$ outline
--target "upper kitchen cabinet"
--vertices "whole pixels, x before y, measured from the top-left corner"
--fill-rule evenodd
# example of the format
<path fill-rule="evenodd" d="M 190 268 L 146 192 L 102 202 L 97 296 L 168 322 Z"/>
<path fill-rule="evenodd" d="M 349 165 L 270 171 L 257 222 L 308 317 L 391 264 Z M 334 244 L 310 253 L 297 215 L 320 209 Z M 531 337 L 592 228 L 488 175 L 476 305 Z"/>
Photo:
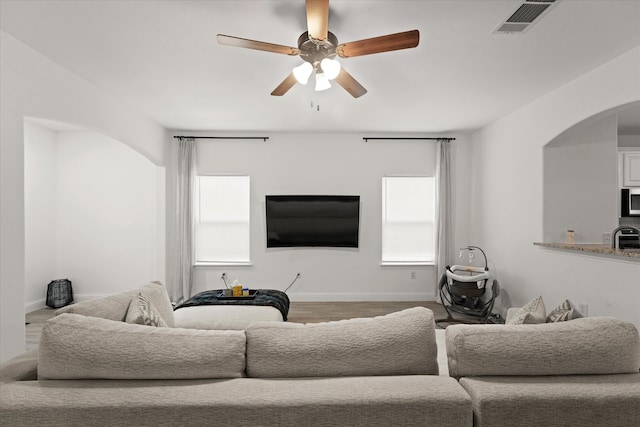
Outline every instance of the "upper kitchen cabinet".
<path fill-rule="evenodd" d="M 640 150 L 629 151 L 625 150 L 620 152 L 620 164 L 622 180 L 622 187 L 640 187 Z"/>
<path fill-rule="evenodd" d="M 640 102 L 636 102 L 617 112 L 618 122 L 618 160 L 619 182 L 619 187 L 640 187 Z"/>

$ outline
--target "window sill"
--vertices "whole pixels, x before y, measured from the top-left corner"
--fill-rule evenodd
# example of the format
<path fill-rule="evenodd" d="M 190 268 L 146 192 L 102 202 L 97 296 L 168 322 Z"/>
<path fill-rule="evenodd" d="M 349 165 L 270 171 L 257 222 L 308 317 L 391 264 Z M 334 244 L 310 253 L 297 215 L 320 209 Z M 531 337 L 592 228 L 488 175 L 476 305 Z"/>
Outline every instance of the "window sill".
<path fill-rule="evenodd" d="M 224 262 L 198 262 L 193 265 L 194 268 L 211 267 L 234 267 L 232 266 L 241 267 L 248 267 L 254 265 L 250 262 L 236 262 L 226 261 Z"/>
<path fill-rule="evenodd" d="M 381 261 L 380 265 L 383 266 L 405 266 L 409 267 L 414 266 L 434 266 L 436 262 L 430 261 L 405 261 L 407 262 L 397 261 L 394 262 L 390 261 Z"/>

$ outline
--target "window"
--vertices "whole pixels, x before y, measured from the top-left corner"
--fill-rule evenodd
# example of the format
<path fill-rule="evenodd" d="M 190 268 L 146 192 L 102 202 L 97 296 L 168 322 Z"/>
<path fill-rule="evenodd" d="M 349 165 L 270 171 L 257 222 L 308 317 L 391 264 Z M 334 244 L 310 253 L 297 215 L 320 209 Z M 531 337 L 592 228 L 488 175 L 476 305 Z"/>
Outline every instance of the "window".
<path fill-rule="evenodd" d="M 382 178 L 382 264 L 429 264 L 434 262 L 435 254 L 435 179 L 431 177 L 405 176 L 391 176 Z"/>
<path fill-rule="evenodd" d="M 195 254 L 197 263 L 250 263 L 250 181 L 249 176 L 198 176 L 197 180 L 196 197 Z"/>

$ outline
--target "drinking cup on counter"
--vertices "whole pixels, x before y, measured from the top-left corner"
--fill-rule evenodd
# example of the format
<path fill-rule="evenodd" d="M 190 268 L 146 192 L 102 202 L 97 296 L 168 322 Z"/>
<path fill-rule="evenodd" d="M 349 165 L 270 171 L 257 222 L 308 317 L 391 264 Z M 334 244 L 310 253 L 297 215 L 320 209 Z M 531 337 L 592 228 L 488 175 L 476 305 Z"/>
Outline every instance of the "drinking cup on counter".
<path fill-rule="evenodd" d="M 233 286 L 233 296 L 242 296 L 242 286 L 240 285 L 236 286 Z"/>
<path fill-rule="evenodd" d="M 247 287 L 243 287 L 242 290 L 242 295 L 245 296 L 249 296 L 249 288 Z"/>
<path fill-rule="evenodd" d="M 575 242 L 575 231 L 573 230 L 567 230 L 565 239 L 565 243 L 568 244 L 574 244 Z"/>

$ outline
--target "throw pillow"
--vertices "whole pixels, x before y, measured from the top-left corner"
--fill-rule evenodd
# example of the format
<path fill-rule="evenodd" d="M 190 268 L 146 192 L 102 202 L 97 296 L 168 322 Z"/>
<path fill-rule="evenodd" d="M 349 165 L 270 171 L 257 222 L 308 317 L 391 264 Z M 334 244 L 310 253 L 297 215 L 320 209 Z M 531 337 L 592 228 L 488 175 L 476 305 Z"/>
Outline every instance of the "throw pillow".
<path fill-rule="evenodd" d="M 572 320 L 574 319 L 583 317 L 582 315 L 576 308 L 571 301 L 567 299 L 561 304 L 549 313 L 547 317 L 547 322 L 556 322 Z"/>
<path fill-rule="evenodd" d="M 518 310 L 515 315 L 511 318 L 507 324 L 517 325 L 524 324 L 546 323 L 546 311 L 542 297 L 539 296 L 534 299 Z"/>
<path fill-rule="evenodd" d="M 138 295 L 132 299 L 131 303 L 130 303 L 126 318 L 126 322 L 136 324 L 159 327 L 167 327 L 167 324 L 154 306 L 142 293 L 138 293 Z"/>

